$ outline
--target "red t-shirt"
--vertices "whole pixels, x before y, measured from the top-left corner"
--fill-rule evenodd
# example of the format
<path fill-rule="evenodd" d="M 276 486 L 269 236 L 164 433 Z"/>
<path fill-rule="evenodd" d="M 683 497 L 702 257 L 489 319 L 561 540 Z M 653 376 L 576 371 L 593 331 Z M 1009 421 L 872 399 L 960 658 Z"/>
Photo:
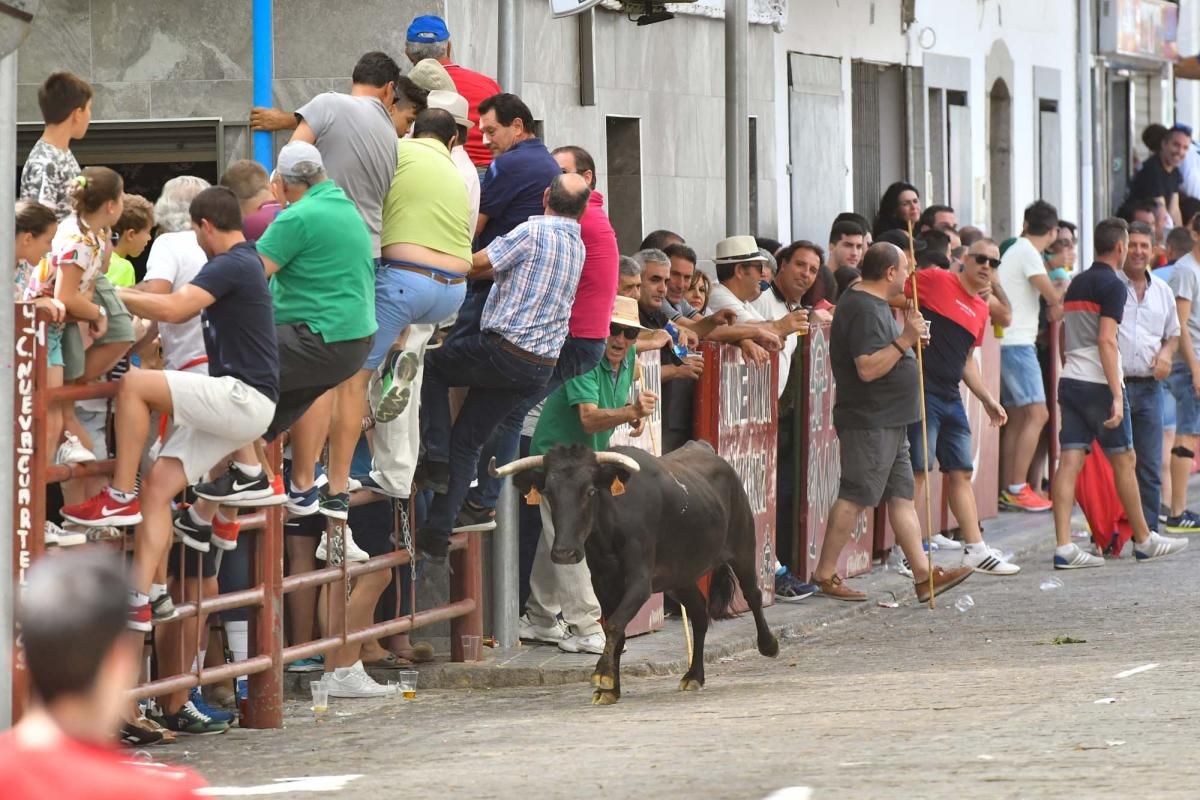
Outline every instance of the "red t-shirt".
<path fill-rule="evenodd" d="M 258 209 L 243 217 L 243 232 L 247 241 L 256 242 L 263 234 L 269 225 L 282 210 L 282 206 L 276 200 L 270 200 L 260 205 Z"/>
<path fill-rule="evenodd" d="M 208 785 L 200 776 L 189 770 L 169 765 L 131 760 L 126 753 L 62 737 L 46 745 L 27 745 L 18 742 L 16 730 L 0 733 L 0 796 L 6 800 L 48 800 L 52 798 L 68 798 L 72 800 L 193 800 L 196 790 Z"/>
<path fill-rule="evenodd" d="M 589 197 L 588 206 L 580 220 L 581 238 L 585 246 L 586 256 L 573 306 L 568 330 L 572 337 L 590 339 L 604 339 L 608 337 L 614 301 L 618 284 L 619 250 L 614 230 L 603 208 L 603 196 L 594 190 Z"/>
<path fill-rule="evenodd" d="M 482 100 L 502 92 L 501 88 L 495 80 L 487 76 L 448 62 L 441 62 L 454 82 L 457 92 L 468 101 L 468 117 L 475 125 L 469 129 L 467 142 L 464 146 L 468 155 L 476 166 L 483 168 L 489 166 L 493 157 L 491 152 L 483 143 L 482 134 L 479 128 L 479 117 L 478 106 Z"/>
<path fill-rule="evenodd" d="M 939 397 L 950 398 L 957 396 L 966 360 L 972 348 L 982 345 L 989 314 L 987 301 L 980 297 L 970 295 L 962 285 L 959 274 L 931 266 L 916 273 L 921 313 L 929 322 L 930 342 L 924 353 L 926 391 Z M 912 279 L 905 282 L 905 295 L 912 298 Z"/>

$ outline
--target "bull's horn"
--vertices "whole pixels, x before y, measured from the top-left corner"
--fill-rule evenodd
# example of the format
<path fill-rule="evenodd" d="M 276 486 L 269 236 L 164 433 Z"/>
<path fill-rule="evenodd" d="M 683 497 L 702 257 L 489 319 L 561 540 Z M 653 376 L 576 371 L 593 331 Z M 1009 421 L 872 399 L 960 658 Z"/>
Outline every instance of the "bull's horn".
<path fill-rule="evenodd" d="M 501 467 L 497 468 L 495 458 L 491 459 L 488 466 L 488 472 L 493 477 L 498 478 L 510 475 L 527 470 L 539 468 L 543 465 L 544 456 L 538 455 L 518 459 L 508 463 Z"/>
<path fill-rule="evenodd" d="M 631 472 L 636 472 L 640 471 L 640 466 L 638 462 L 630 457 L 619 453 L 611 452 L 598 452 L 596 456 L 598 463 L 604 464 L 605 463 L 617 464 L 626 468 Z"/>

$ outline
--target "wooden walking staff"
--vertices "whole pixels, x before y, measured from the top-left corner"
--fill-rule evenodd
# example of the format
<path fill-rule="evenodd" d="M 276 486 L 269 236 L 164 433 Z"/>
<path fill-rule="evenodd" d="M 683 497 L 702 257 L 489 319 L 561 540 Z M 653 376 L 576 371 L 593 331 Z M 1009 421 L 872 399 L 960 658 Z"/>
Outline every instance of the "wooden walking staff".
<path fill-rule="evenodd" d="M 923 361 L 923 339 L 919 337 L 916 346 L 919 377 L 919 397 L 921 409 L 921 426 L 924 470 L 925 477 L 924 488 L 926 511 L 926 522 L 925 537 L 927 553 L 929 589 L 928 605 L 930 609 L 934 609 L 934 569 L 932 539 L 932 505 L 929 469 L 929 455 Z M 912 284 L 913 308 L 920 314 L 917 275 L 913 221 L 908 220 L 909 254 Z"/>

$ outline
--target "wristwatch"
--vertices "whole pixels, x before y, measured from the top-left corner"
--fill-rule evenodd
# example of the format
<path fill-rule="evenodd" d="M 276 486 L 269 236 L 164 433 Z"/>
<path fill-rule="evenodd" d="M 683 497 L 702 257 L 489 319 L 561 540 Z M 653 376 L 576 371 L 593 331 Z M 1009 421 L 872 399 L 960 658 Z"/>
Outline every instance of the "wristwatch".
<path fill-rule="evenodd" d="M 97 321 L 102 318 L 104 318 L 107 316 L 106 307 L 98 305 L 97 307 L 99 315 Z"/>

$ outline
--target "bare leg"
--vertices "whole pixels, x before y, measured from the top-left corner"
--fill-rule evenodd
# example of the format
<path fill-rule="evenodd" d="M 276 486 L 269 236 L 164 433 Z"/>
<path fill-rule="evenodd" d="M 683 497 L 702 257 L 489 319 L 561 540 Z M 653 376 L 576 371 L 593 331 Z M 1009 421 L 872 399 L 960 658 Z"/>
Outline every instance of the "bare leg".
<path fill-rule="evenodd" d="M 958 523 L 964 542 L 968 544 L 978 544 L 983 541 L 970 471 L 952 471 L 948 474 L 948 505 Z"/>
<path fill-rule="evenodd" d="M 85 357 L 85 371 L 76 383 L 90 383 L 102 377 L 111 371 L 130 349 L 132 342 L 114 342 L 103 344 L 93 344 L 87 351 Z"/>
<path fill-rule="evenodd" d="M 1009 458 L 1006 464 L 1007 473 L 1004 478 L 1005 486 L 1025 483 L 1028 471 L 1044 427 L 1049 418 L 1049 413 L 1044 403 L 1036 403 L 1010 410 L 1010 422 L 1005 428 L 1009 428 L 1005 446 L 1009 448 Z M 1013 426 L 1013 412 L 1017 412 L 1017 427 Z"/>
<path fill-rule="evenodd" d="M 367 411 L 367 387 L 373 371 L 363 369 L 334 389 L 334 410 L 329 439 L 329 485 L 328 490 L 331 495 L 345 492 L 354 451 L 362 432 L 362 420 Z"/>
<path fill-rule="evenodd" d="M 1171 516 L 1178 516 L 1185 510 L 1187 503 L 1187 485 L 1195 459 L 1172 455 L 1171 462 Z M 1178 434 L 1175 437 L 1175 446 L 1195 452 L 1198 437 Z"/>
<path fill-rule="evenodd" d="M 1174 429 L 1165 429 L 1162 448 L 1161 479 L 1161 495 L 1163 499 L 1162 505 L 1171 506 L 1174 498 L 1172 493 L 1173 481 L 1173 471 L 1172 466 L 1173 458 L 1170 452 L 1175 445 L 1175 434 Z"/>
<path fill-rule="evenodd" d="M 350 632 L 372 624 L 376 604 L 389 583 L 391 576 L 389 570 L 365 574 L 354 580 L 347 615 L 347 622 Z M 360 643 L 350 643 L 332 651 L 325 659 L 325 672 L 331 672 L 335 669 L 353 666 L 363 655 L 364 646 Z M 326 609 L 325 592 L 332 591 L 331 613 L 338 627 L 345 595 L 340 582 L 321 587 L 322 596 L 318 602 L 318 612 L 323 618 Z M 329 620 L 322 620 L 323 635 L 330 635 L 332 626 Z"/>
<path fill-rule="evenodd" d="M 1133 530 L 1133 538 L 1136 543 L 1144 543 L 1149 537 L 1149 531 L 1142 508 L 1136 476 L 1136 457 L 1134 451 L 1130 450 L 1120 453 L 1108 453 L 1107 456 L 1113 469 L 1116 488 L 1130 525 Z"/>
<path fill-rule="evenodd" d="M 294 646 L 310 641 L 314 638 L 314 625 L 318 594 L 317 588 L 294 591 L 285 596 L 285 618 L 289 644 Z M 313 571 L 316 567 L 315 550 L 312 538 L 301 536 L 286 536 L 285 545 L 290 575 Z"/>
<path fill-rule="evenodd" d="M 155 635 L 161 675 L 178 674 L 190 669 L 197 655 L 196 650 L 197 624 L 203 631 L 207 623 L 207 613 L 189 618 L 178 624 L 162 626 Z M 184 689 L 157 698 L 163 711 L 169 714 L 174 713 L 187 701 L 190 690 Z M 182 592 L 177 585 L 175 594 L 185 601 L 197 601 L 199 583 L 194 577 L 182 580 Z M 214 597 L 219 591 L 217 580 L 213 577 L 203 579 L 204 597 Z M 194 559 L 199 555 L 189 550 L 186 557 Z M 180 637 L 182 637 L 182 659 L 180 659 Z"/>
<path fill-rule="evenodd" d="M 920 525 L 913 500 L 900 498 L 890 498 L 887 506 L 888 518 L 892 525 L 897 543 L 901 548 L 910 565 L 915 583 L 921 583 L 928 579 L 930 566 L 922 545 Z"/>
<path fill-rule="evenodd" d="M 315 480 L 314 469 L 328 436 L 334 401 L 333 391 L 329 391 L 316 400 L 309 409 L 291 428 L 292 456 L 293 454 L 291 480 L 298 489 L 306 490 L 312 487 Z"/>
<path fill-rule="evenodd" d="M 830 580 L 836 572 L 838 558 L 850 539 L 860 516 L 864 509 L 839 497 L 831 509 L 827 522 L 825 535 L 818 564 L 813 574 L 813 582 Z"/>
<path fill-rule="evenodd" d="M 170 413 L 173 409 L 169 387 L 163 371 L 131 370 L 122 380 L 116 403 L 115 425 L 117 442 L 116 451 L 117 455 L 112 486 L 119 491 L 134 492 L 139 464 L 149 431 L 151 411 Z M 186 487 L 186 476 L 184 482 L 176 492 Z M 178 470 L 182 477 L 182 466 Z M 178 467 L 179 461 L 172 460 Z"/>
<path fill-rule="evenodd" d="M 186 488 L 188 482 L 181 463 L 176 458 L 164 457 L 155 461 L 143 484 L 141 496 L 143 522 L 136 527 L 133 566 L 131 578 L 135 590 L 142 594 L 148 594 L 153 578 L 169 549 L 172 538 L 171 499 Z"/>
<path fill-rule="evenodd" d="M 1057 547 L 1071 544 L 1070 520 L 1074 506 L 1076 480 L 1083 467 L 1086 455 L 1082 449 L 1065 449 L 1060 452 L 1059 462 L 1052 486 L 1052 498 Z"/>

